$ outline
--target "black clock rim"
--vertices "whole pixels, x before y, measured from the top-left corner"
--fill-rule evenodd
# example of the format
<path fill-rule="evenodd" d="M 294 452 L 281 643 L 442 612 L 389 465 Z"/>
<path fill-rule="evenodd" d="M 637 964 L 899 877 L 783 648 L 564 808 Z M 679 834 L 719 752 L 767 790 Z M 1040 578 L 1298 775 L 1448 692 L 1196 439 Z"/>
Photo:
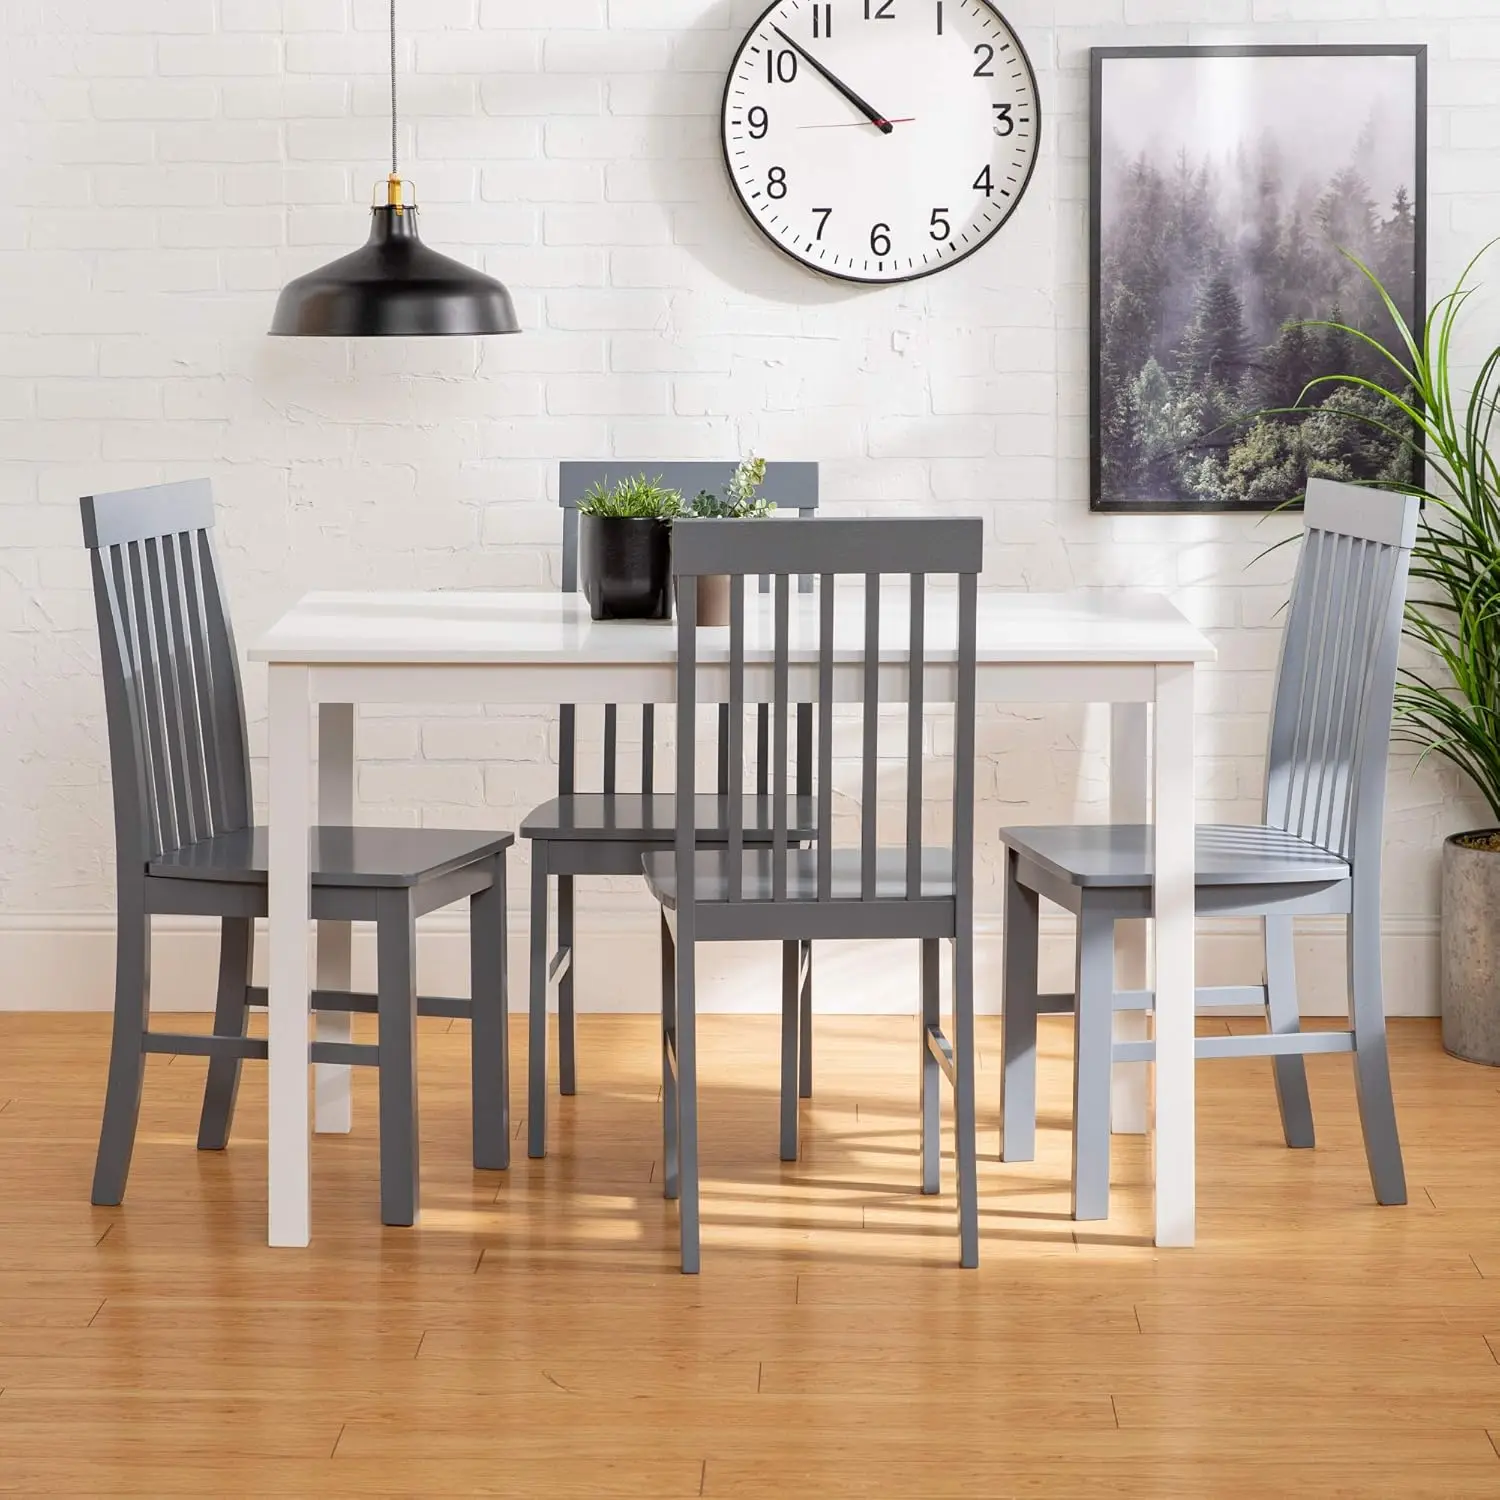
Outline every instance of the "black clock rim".
<path fill-rule="evenodd" d="M 1032 181 L 1043 150 L 1042 131 L 1044 112 L 1036 72 L 1022 37 L 993 0 L 975 0 L 990 10 L 1015 42 L 1030 83 L 1036 106 L 1036 147 L 1010 209 L 977 245 L 940 265 L 889 279 L 848 275 L 807 262 L 774 238 L 755 215 L 738 184 L 731 164 L 727 134 L 727 112 L 735 71 L 750 41 L 770 15 L 786 4 L 786 0 L 771 0 L 751 24 L 730 62 L 721 98 L 720 125 L 721 160 L 734 196 L 745 218 L 778 253 L 814 275 L 848 285 L 879 287 L 909 284 L 951 270 L 989 246 L 1022 205 Z"/>

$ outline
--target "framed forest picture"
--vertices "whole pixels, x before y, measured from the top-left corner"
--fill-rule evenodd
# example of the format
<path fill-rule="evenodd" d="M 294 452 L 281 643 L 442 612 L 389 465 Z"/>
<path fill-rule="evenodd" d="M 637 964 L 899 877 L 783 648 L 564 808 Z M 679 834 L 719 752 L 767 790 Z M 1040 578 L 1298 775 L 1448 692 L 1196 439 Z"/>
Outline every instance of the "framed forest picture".
<path fill-rule="evenodd" d="M 1263 47 L 1095 49 L 1092 56 L 1092 507 L 1111 512 L 1269 510 L 1299 499 L 1310 474 L 1352 480 L 1409 479 L 1410 462 L 1399 440 L 1357 420 L 1365 401 L 1356 386 L 1311 384 L 1332 374 L 1391 378 L 1383 349 L 1401 350 L 1395 324 L 1361 264 L 1376 276 L 1414 327 L 1425 319 L 1427 50 L 1419 46 L 1267 46 Z M 1343 324 L 1368 336 L 1378 347 L 1321 324 Z"/>

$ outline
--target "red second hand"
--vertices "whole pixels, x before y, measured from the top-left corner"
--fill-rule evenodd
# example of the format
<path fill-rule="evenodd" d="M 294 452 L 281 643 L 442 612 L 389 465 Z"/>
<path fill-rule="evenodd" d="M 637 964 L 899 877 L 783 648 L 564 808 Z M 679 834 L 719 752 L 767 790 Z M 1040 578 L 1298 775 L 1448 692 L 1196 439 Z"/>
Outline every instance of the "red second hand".
<path fill-rule="evenodd" d="M 822 124 L 803 125 L 797 128 L 805 129 L 814 128 L 858 128 L 869 125 L 877 125 L 877 122 L 863 121 L 847 121 Z M 882 122 L 891 125 L 915 122 L 916 117 L 897 117 Z"/>

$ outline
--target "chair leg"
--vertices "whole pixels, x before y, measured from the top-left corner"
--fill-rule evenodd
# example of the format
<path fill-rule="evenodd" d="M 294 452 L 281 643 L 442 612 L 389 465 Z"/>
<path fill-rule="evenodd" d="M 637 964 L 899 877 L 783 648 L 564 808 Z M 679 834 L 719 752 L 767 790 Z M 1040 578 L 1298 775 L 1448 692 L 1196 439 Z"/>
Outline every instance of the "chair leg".
<path fill-rule="evenodd" d="M 1074 1080 L 1073 1217 L 1078 1220 L 1106 1220 L 1109 1211 L 1110 1123 L 1113 1042 L 1114 918 L 1091 909 L 1086 898 L 1078 919 Z"/>
<path fill-rule="evenodd" d="M 560 1092 L 564 1097 L 576 1095 L 576 1034 L 574 992 L 576 951 L 574 944 L 574 876 L 561 874 L 557 879 L 558 895 L 558 951 L 568 951 L 569 963 L 559 982 L 558 991 L 558 1025 Z"/>
<path fill-rule="evenodd" d="M 1039 895 L 1023 886 L 1017 878 L 1018 859 L 1008 852 L 1003 937 L 1003 970 L 1001 1108 L 1002 1124 L 1001 1159 L 1010 1162 L 1035 1160 L 1036 1108 L 1039 906 Z"/>
<path fill-rule="evenodd" d="M 402 889 L 380 891 L 377 898 L 377 1007 L 378 1015 L 381 1214 L 384 1225 L 414 1225 L 419 1201 L 419 1166 L 416 1053 L 415 917 L 410 891 Z"/>
<path fill-rule="evenodd" d="M 531 849 L 531 868 L 528 1073 L 528 1155 L 532 1158 L 543 1158 L 546 1153 L 547 1074 L 547 982 L 549 907 L 549 889 L 547 867 L 547 845 L 534 840 Z"/>
<path fill-rule="evenodd" d="M 960 1263 L 963 1268 L 977 1268 L 979 1257 L 975 1075 L 975 1041 L 972 919 L 961 919 L 953 948 L 953 1043 L 955 1078 L 954 1114 L 961 1255 Z"/>
<path fill-rule="evenodd" d="M 218 984 L 213 1031 L 216 1036 L 243 1037 L 246 1031 L 249 1015 L 247 993 L 251 978 L 254 923 L 245 917 L 222 919 Z M 238 1057 L 215 1057 L 209 1062 L 197 1144 L 199 1151 L 221 1151 L 226 1149 L 233 1121 L 242 1062 Z"/>
<path fill-rule="evenodd" d="M 805 965 L 805 977 L 802 984 L 800 997 L 799 1094 L 802 1099 L 810 1099 L 813 1094 L 812 1043 L 813 967 L 813 943 L 809 940 L 802 944 L 801 960 Z"/>
<path fill-rule="evenodd" d="M 1301 1029 L 1295 970 L 1293 923 L 1292 918 L 1267 916 L 1263 921 L 1266 956 L 1267 1028 L 1273 1034 L 1298 1034 Z M 1304 1056 L 1297 1054 L 1273 1057 L 1274 1079 L 1286 1146 L 1308 1150 L 1316 1144 Z"/>
<path fill-rule="evenodd" d="M 1407 1187 L 1392 1092 L 1383 1001 L 1378 892 L 1366 899 L 1356 890 L 1347 936 L 1352 1022 L 1355 1040 L 1355 1085 L 1367 1160 L 1377 1201 L 1385 1206 L 1407 1203 Z"/>
<path fill-rule="evenodd" d="M 800 1092 L 799 1087 L 800 992 L 799 977 L 801 942 L 783 941 L 782 1004 L 782 1058 L 780 1104 L 780 1160 L 794 1163 L 798 1158 L 799 1109 Z"/>
<path fill-rule="evenodd" d="M 150 974 L 150 919 L 139 906 L 122 901 L 118 914 L 114 1015 L 106 1097 L 91 1197 L 93 1205 L 116 1206 L 122 1201 L 130 1166 L 139 1115 L 145 1059 L 143 1041 L 149 1018 Z"/>
<path fill-rule="evenodd" d="M 510 1160 L 509 1050 L 508 1045 L 508 959 L 506 857 L 503 849 L 492 861 L 492 886 L 470 898 L 471 1038 L 471 1099 L 473 1166 L 481 1170 L 506 1170 Z"/>
<path fill-rule="evenodd" d="M 680 1194 L 679 1203 L 681 1270 L 685 1274 L 698 1274 L 701 1261 L 700 1234 L 699 1129 L 697 1102 L 697 1078 L 694 944 L 690 936 L 684 943 L 680 930 L 676 956 L 676 1030 L 678 1073 L 677 1103 L 680 1165 Z"/>
<path fill-rule="evenodd" d="M 920 1060 L 921 1162 L 921 1192 L 931 1196 L 940 1192 L 940 1141 L 941 1071 L 928 1040 L 931 1029 L 940 1025 L 940 940 L 928 939 L 920 943 L 920 986 L 921 1000 L 919 1034 Z"/>
<path fill-rule="evenodd" d="M 669 924 L 663 912 L 660 923 L 662 1033 L 661 1037 L 664 1170 L 663 1183 L 664 1197 L 669 1200 L 678 1199 L 680 1190 L 679 1124 L 677 1079 L 669 1049 L 676 1046 L 676 975 L 675 946 Z"/>

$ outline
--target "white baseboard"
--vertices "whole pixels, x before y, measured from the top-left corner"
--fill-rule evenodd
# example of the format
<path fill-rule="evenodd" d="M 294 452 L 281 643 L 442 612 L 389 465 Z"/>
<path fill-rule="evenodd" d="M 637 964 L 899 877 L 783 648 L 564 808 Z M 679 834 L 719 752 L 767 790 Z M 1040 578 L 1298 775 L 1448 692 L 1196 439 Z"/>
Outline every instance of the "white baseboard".
<path fill-rule="evenodd" d="M 104 1011 L 112 1005 L 114 924 L 107 914 L 0 916 L 0 1011 Z M 582 919 L 577 944 L 576 991 L 580 1011 L 650 1014 L 658 1007 L 659 966 L 655 925 L 625 914 Z M 818 1011 L 833 1014 L 915 1014 L 916 946 L 904 960 L 887 944 L 827 943 L 818 946 L 816 1001 Z M 211 1011 L 217 955 L 217 925 L 197 918 L 158 918 L 155 925 L 152 1004 L 161 1011 Z M 781 969 L 775 945 L 704 944 L 699 949 L 699 1006 L 705 1011 L 736 1013 L 777 1012 Z M 1437 922 L 1420 918 L 1389 918 L 1383 930 L 1387 1012 L 1395 1016 L 1437 1015 Z M 1297 954 L 1304 1015 L 1336 1015 L 1344 1012 L 1344 934 L 1341 920 L 1320 918 L 1298 923 Z M 467 923 L 461 914 L 439 914 L 420 923 L 419 982 L 426 993 L 467 993 Z M 1255 924 L 1207 920 L 1199 925 L 1200 983 L 1257 983 L 1261 972 Z M 977 1003 L 982 1014 L 999 1012 L 1001 945 L 998 919 L 980 919 L 976 949 Z M 1071 989 L 1071 919 L 1043 919 L 1043 989 Z M 511 914 L 511 1009 L 523 1010 L 527 991 L 525 914 Z M 373 988 L 373 931 L 360 928 L 355 937 L 356 987 Z M 257 972 L 263 972 L 263 934 L 257 950 Z"/>

